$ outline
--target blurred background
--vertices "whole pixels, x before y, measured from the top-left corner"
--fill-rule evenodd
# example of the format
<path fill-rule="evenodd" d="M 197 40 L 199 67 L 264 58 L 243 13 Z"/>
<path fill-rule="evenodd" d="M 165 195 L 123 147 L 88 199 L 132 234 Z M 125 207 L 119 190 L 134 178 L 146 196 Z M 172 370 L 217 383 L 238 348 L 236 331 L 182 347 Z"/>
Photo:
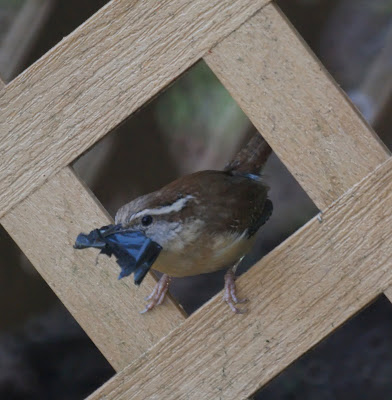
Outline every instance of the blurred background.
<path fill-rule="evenodd" d="M 150 103 L 125 121 L 74 163 L 74 167 L 112 216 L 121 205 L 138 196 L 158 188 L 179 176 L 197 170 L 222 168 L 256 130 L 204 62 L 199 62 Z M 0 313 L 0 399 L 82 399 L 113 375 L 114 371 L 5 231 L 0 229 L 0 255 Z M 389 148 L 392 144 L 389 126 L 392 118 L 392 0 L 278 0 L 278 4 L 302 36 Z M 273 380 L 256 395 L 255 399 L 392 399 L 392 307 L 388 300 L 381 297 Z M 106 3 L 102 0 L 0 0 L 0 75 L 6 83 L 30 65 Z M 274 204 L 274 213 L 268 225 L 259 233 L 256 245 L 239 269 L 241 273 L 317 214 L 318 210 L 280 161 L 273 154 L 264 170 L 265 179 L 271 187 L 270 196 Z M 189 314 L 223 288 L 223 272 L 210 275 L 174 280 L 172 292 Z M 156 311 L 164 312 L 164 306 Z"/>

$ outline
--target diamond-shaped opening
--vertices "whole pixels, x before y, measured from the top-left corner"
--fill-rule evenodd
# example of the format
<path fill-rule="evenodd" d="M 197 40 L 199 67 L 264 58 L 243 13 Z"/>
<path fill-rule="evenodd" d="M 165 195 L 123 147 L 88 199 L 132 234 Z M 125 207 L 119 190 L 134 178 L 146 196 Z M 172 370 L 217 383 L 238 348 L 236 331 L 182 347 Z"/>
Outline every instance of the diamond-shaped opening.
<path fill-rule="evenodd" d="M 114 216 L 119 207 L 139 196 L 158 189 L 181 175 L 204 169 L 222 169 L 238 150 L 256 131 L 248 119 L 205 63 L 201 61 L 194 66 L 162 94 L 137 113 L 129 118 L 86 153 L 74 165 L 76 171 L 87 183 L 106 209 Z M 274 213 L 267 225 L 260 230 L 255 246 L 239 268 L 239 274 L 280 243 L 317 213 L 317 208 L 274 154 L 269 160 L 264 171 L 264 178 L 271 188 L 270 197 L 274 205 Z M 171 286 L 171 290 L 189 314 L 222 289 L 224 271 L 214 273 L 187 278 L 175 279 Z M 104 266 L 104 260 L 100 265 Z"/>
<path fill-rule="evenodd" d="M 108 0 L 6 0 L 0 3 L 0 77 L 7 83 L 53 47 L 109 1 Z"/>
<path fill-rule="evenodd" d="M 1 323 L 0 330 L 0 399 L 28 399 L 32 400 L 45 399 L 83 399 L 113 375 L 115 372 L 90 339 L 30 263 L 4 229 L 0 225 L 1 273 L 1 290 L 2 300 L 0 304 Z"/>
<path fill-rule="evenodd" d="M 380 296 L 376 301 L 347 322 L 335 332 L 287 368 L 254 396 L 255 400 L 267 400 L 271 399 L 290 400 L 299 399 L 303 400 L 324 399 L 390 399 L 392 395 L 392 345 L 390 339 L 392 332 L 392 307 L 389 300 L 384 296 Z"/>

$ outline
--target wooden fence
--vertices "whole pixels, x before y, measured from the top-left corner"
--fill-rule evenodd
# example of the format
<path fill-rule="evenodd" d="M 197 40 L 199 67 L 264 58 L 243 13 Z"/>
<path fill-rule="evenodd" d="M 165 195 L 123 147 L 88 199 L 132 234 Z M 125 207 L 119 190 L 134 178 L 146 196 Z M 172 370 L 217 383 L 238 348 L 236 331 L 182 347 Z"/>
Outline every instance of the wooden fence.
<path fill-rule="evenodd" d="M 0 214 L 3 225 L 118 373 L 92 395 L 89 399 L 241 399 L 249 396 L 382 292 L 392 299 L 392 160 L 389 153 L 297 34 L 273 2 L 266 0 L 162 0 L 158 2 L 113 0 L 14 80 L 1 88 Z M 312 220 L 238 279 L 239 288 L 252 296 L 251 310 L 240 317 L 228 312 L 218 295 L 187 319 L 173 300 L 165 304 L 165 309 L 145 315 L 137 313 L 143 306 L 143 295 L 149 292 L 155 282 L 151 275 L 137 292 L 130 280 L 116 281 L 117 267 L 95 268 L 91 251 L 76 252 L 72 247 L 77 233 L 111 222 L 109 216 L 69 166 L 73 160 L 200 59 L 204 59 L 323 213 Z"/>

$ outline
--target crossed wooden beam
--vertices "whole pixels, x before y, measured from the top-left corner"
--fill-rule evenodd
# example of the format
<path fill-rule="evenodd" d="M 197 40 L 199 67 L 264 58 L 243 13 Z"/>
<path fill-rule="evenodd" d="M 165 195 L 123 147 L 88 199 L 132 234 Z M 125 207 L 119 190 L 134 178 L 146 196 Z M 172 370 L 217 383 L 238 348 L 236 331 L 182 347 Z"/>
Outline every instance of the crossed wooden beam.
<path fill-rule="evenodd" d="M 383 292 L 392 298 L 392 239 L 390 233 L 392 218 L 392 160 L 389 153 L 295 32 L 273 2 L 265 0 L 163 0 L 159 2 L 113 0 L 13 81 L 0 89 L 1 126 L 0 159 L 0 217 L 3 225 L 118 373 L 94 394 L 90 399 L 203 398 L 241 399 L 247 397 L 367 304 Z M 252 299 L 249 313 L 242 316 L 229 314 L 218 295 L 187 319 L 179 306 L 171 299 L 161 310 L 140 316 L 144 296 L 150 292 L 155 281 L 148 276 L 139 290 L 128 281 L 117 282 L 114 261 L 106 268 L 95 268 L 93 251 L 75 252 L 72 247 L 77 233 L 111 222 L 110 217 L 68 164 L 176 78 L 200 58 L 205 60 L 323 213 L 314 219 L 265 257 L 239 279 L 238 287 Z"/>

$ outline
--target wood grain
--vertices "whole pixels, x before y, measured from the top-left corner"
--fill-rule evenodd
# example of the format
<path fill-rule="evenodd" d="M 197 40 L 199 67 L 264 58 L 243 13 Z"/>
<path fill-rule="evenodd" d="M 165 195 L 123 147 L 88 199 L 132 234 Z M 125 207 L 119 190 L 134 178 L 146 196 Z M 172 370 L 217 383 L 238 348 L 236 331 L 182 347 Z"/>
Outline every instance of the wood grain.
<path fill-rule="evenodd" d="M 58 45 L 8 85 L 7 89 L 0 94 L 0 125 L 1 129 L 0 154 L 0 216 L 24 198 L 61 168 L 67 165 L 100 138 L 155 95 L 193 64 L 210 48 L 235 29 L 269 0 L 180 0 L 176 1 L 164 0 L 155 5 L 149 0 L 136 1 L 118 0 L 109 3 Z"/>
<path fill-rule="evenodd" d="M 222 302 L 220 294 L 190 317 L 184 323 L 136 361 L 93 394 L 88 399 L 219 399 L 243 399 L 247 397 L 323 338 L 380 294 L 392 281 L 392 237 L 389 232 L 392 221 L 392 157 L 326 210 L 322 222 L 314 219 L 258 263 L 238 280 L 239 295 L 250 297 L 250 311 L 244 315 L 233 315 Z"/>
<path fill-rule="evenodd" d="M 319 208 L 323 209 L 388 158 L 389 153 L 326 71 L 275 5 L 270 3 L 220 43 L 205 56 L 205 60 L 287 167 Z"/>
<path fill-rule="evenodd" d="M 146 315 L 138 314 L 145 306 L 144 298 L 151 291 L 155 281 L 152 276 L 147 276 L 139 288 L 134 285 L 132 278 L 117 280 L 119 268 L 114 259 L 101 255 L 97 266 L 96 261 L 98 252 L 91 249 L 81 251 L 72 248 L 76 238 L 81 231 L 88 232 L 95 228 L 113 222 L 97 201 L 77 178 L 68 166 L 40 188 L 3 217 L 0 221 L 29 259 L 115 369 L 120 370 L 145 351 L 184 320 L 184 315 L 172 300 L 168 299 L 163 310 L 158 309 Z"/>

